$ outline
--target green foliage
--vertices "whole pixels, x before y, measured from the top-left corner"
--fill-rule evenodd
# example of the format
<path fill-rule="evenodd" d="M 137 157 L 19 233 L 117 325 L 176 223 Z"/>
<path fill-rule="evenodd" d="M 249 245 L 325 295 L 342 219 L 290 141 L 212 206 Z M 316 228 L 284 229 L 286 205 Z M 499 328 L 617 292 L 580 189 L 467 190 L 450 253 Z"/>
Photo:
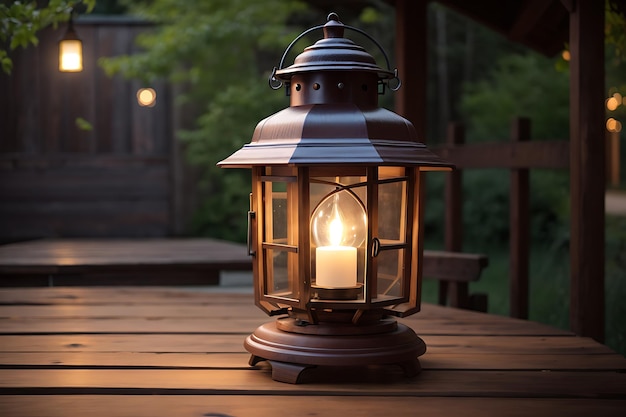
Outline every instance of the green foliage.
<path fill-rule="evenodd" d="M 610 0 L 606 0 L 605 5 L 605 44 L 610 53 L 606 55 L 611 56 L 611 60 L 614 64 L 618 65 L 626 61 L 626 18 L 620 8 Z"/>
<path fill-rule="evenodd" d="M 514 117 L 529 117 L 532 122 L 532 139 L 565 139 L 569 137 L 569 73 L 556 71 L 554 67 L 554 61 L 534 53 L 521 54 L 508 55 L 499 60 L 488 78 L 466 85 L 461 104 L 464 119 L 468 121 L 468 134 L 471 141 L 496 141 L 509 137 L 510 123 Z"/>
<path fill-rule="evenodd" d="M 511 122 L 514 117 L 523 116 L 531 118 L 532 139 L 564 139 L 568 138 L 569 102 L 569 83 L 568 74 L 554 70 L 554 61 L 535 54 L 529 53 L 522 55 L 516 54 L 503 56 L 486 79 L 467 84 L 461 104 L 465 118 L 468 122 L 468 132 L 469 142 L 491 142 L 509 140 Z M 501 171 L 493 170 L 472 170 L 464 175 L 464 191 L 465 195 L 464 214 L 466 241 L 471 244 L 494 245 L 507 244 L 509 233 L 509 176 Z M 534 241 L 559 241 L 562 245 L 567 238 L 568 199 L 569 187 L 566 172 L 535 171 L 531 172 L 531 236 Z"/>
<path fill-rule="evenodd" d="M 622 319 L 626 316 L 626 304 L 623 300 L 623 296 L 626 292 L 626 217 L 611 216 L 607 216 L 606 221 L 606 246 L 605 250 L 606 266 L 605 274 L 606 316 L 606 344 L 611 347 L 623 355 L 626 355 L 626 321 Z"/>
<path fill-rule="evenodd" d="M 197 120 L 197 129 L 180 132 L 180 138 L 187 144 L 188 158 L 191 163 L 204 168 L 200 186 L 206 196 L 193 221 L 193 231 L 197 233 L 230 240 L 243 240 L 245 236 L 245 214 L 249 206 L 250 174 L 249 170 L 220 169 L 215 164 L 249 141 L 255 125 L 262 117 L 267 116 L 287 106 L 283 92 L 268 92 L 267 79 L 263 77 L 256 77 L 237 84 L 230 85 L 215 95 L 205 111 Z"/>
<path fill-rule="evenodd" d="M 12 61 L 9 55 L 9 50 L 14 50 L 20 47 L 25 48 L 29 46 L 38 44 L 37 32 L 50 25 L 57 27 L 58 23 L 68 21 L 72 10 L 79 2 L 62 0 L 51 0 L 44 6 L 40 7 L 36 1 L 25 2 L 19 1 L 0 3 L 0 61 L 3 71 L 8 74 L 12 71 Z M 87 12 L 91 12 L 95 5 L 96 0 L 82 0 Z"/>
<path fill-rule="evenodd" d="M 85 119 L 81 117 L 77 117 L 75 120 L 75 124 L 78 129 L 85 131 L 91 131 L 93 130 L 93 126 L 90 122 Z"/>
<path fill-rule="evenodd" d="M 189 161 L 200 169 L 199 191 L 201 203 L 192 224 L 192 233 L 239 241 L 245 239 L 245 213 L 249 206 L 250 171 L 216 168 L 216 163 L 249 142 L 256 123 L 261 119 L 288 105 L 283 91 L 273 92 L 268 87 L 267 79 L 272 67 L 277 64 L 281 53 L 297 33 L 288 29 L 286 23 L 290 14 L 304 7 L 296 1 L 272 0 L 260 2 L 253 0 L 157 0 L 153 1 L 128 2 L 129 9 L 138 16 L 157 23 L 153 31 L 142 33 L 136 40 L 142 51 L 131 56 L 123 56 L 101 59 L 100 64 L 109 75 L 120 73 L 126 77 L 140 79 L 147 83 L 159 79 L 166 79 L 180 86 L 177 101 L 195 122 L 176 134 L 186 146 Z"/>

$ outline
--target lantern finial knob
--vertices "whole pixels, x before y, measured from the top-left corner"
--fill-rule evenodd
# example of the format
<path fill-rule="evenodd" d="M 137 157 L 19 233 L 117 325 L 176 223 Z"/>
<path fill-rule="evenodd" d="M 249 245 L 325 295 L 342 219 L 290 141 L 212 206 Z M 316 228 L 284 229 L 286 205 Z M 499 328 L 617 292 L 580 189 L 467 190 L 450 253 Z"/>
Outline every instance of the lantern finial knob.
<path fill-rule="evenodd" d="M 331 38 L 343 38 L 344 32 L 344 27 L 343 23 L 339 19 L 338 14 L 334 12 L 330 12 L 327 18 L 327 22 L 323 28 L 324 36 L 326 39 Z"/>

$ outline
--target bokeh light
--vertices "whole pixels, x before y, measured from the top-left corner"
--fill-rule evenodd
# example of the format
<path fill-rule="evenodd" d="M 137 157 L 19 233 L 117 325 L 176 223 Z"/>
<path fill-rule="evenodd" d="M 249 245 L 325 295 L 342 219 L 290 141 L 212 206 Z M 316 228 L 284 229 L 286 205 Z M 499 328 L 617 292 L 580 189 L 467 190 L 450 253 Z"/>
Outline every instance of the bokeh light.
<path fill-rule="evenodd" d="M 137 95 L 137 100 L 139 105 L 145 107 L 154 107 L 156 103 L 156 91 L 151 88 L 142 88 L 137 91 L 136 97 Z"/>

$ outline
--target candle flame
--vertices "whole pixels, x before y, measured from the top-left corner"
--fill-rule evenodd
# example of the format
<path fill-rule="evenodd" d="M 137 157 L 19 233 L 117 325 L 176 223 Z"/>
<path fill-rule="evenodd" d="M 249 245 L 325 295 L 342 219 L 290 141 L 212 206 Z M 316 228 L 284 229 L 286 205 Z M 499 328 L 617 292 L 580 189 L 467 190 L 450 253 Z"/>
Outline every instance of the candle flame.
<path fill-rule="evenodd" d="M 339 246 L 343 239 L 343 225 L 340 219 L 337 217 L 331 221 L 329 228 L 330 241 L 333 246 Z"/>

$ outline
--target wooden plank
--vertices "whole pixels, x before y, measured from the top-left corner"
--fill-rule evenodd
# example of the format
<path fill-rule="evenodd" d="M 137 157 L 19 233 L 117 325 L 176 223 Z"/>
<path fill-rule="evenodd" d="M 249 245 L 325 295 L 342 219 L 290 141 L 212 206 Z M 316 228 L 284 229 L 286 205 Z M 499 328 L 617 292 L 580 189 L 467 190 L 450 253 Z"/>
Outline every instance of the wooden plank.
<path fill-rule="evenodd" d="M 110 308 L 109 317 L 121 308 L 120 313 L 136 317 L 144 317 L 136 312 L 145 309 L 145 316 L 161 317 L 165 316 L 174 318 L 189 315 L 193 317 L 239 317 L 264 315 L 254 304 L 252 294 L 231 294 L 215 293 L 195 288 L 191 289 L 137 288 L 94 288 L 66 287 L 64 288 L 40 288 L 0 289 L 0 304 L 6 305 L 9 310 L 13 306 L 56 306 L 50 310 L 41 310 L 33 309 L 29 316 L 38 315 L 37 311 L 52 315 L 52 311 L 62 311 L 67 308 L 68 313 L 74 315 L 77 311 L 67 307 L 75 306 L 83 310 L 82 314 L 87 318 L 90 310 L 96 315 Z M 401 320 L 419 331 L 426 326 L 434 328 L 445 334 L 476 332 L 487 334 L 524 334 L 547 335 L 567 335 L 571 333 L 542 324 L 464 310 L 443 307 L 424 303 L 419 313 Z M 105 310 L 86 308 L 95 306 L 104 306 Z M 24 309 L 15 311 L 18 315 L 24 313 Z M 123 309 L 128 306 L 137 306 L 127 310 Z M 4 317 L 12 317 L 12 314 L 3 314 Z M 60 312 L 51 317 L 60 317 Z"/>
<path fill-rule="evenodd" d="M 168 305 L 194 305 L 228 304 L 253 305 L 254 299 L 250 294 L 230 294 L 214 293 L 202 288 L 178 288 L 156 287 L 141 288 L 125 287 L 107 287 L 95 288 L 73 287 L 65 287 L 63 288 L 0 288 L 0 303 L 15 305 L 66 305 L 70 304 L 81 305 L 105 305 L 116 306 L 124 304 L 129 305 L 157 305 L 161 306 Z"/>
<path fill-rule="evenodd" d="M 413 417 L 418 409 L 420 414 L 434 417 L 504 415 L 515 417 L 553 417 L 555 412 L 572 417 L 586 417 L 591 415 L 612 416 L 621 416 L 626 405 L 624 400 L 605 401 L 593 399 L 558 399 L 546 398 L 529 400 L 521 398 L 491 399 L 487 401 L 483 398 L 422 397 L 418 398 L 407 397 L 381 398 L 312 395 L 305 397 L 274 395 L 255 396 L 237 395 L 228 396 L 216 395 L 172 396 L 139 395 L 135 396 L 121 395 L 87 395 L 77 396 L 63 395 L 51 396 L 22 395 L 18 396 L 0 396 L 0 408 L 7 411 L 7 416 L 39 417 L 43 415 L 51 417 L 67 416 L 68 411 L 96 417 L 121 417 L 147 415 L 154 417 L 171 417 L 174 409 L 176 416 L 185 417 L 207 416 L 220 417 L 232 416 L 251 417 L 282 415 L 288 409 L 290 415 L 301 416 L 314 414 L 320 417 L 332 417 L 340 415 L 359 417 L 386 416 L 393 409 L 393 415 L 399 417 Z"/>
<path fill-rule="evenodd" d="M 14 335 L 3 335 L 0 348 L 0 352 L 74 352 L 169 352 L 174 353 L 243 352 L 243 341 L 248 332 L 240 334 L 103 334 Z M 439 353 L 492 354 L 546 354 L 550 355 L 561 354 L 615 354 L 612 350 L 587 338 L 569 337 L 521 336 L 467 335 L 429 335 L 418 332 L 428 347 L 428 352 Z"/>
<path fill-rule="evenodd" d="M 259 318 L 215 317 L 201 317 L 165 318 L 156 316 L 147 318 L 125 318 L 95 317 L 71 319 L 44 319 L 40 318 L 24 319 L 11 318 L 0 324 L 0 333 L 5 334 L 108 334 L 112 333 L 123 334 L 194 334 L 235 333 L 246 334 L 251 333 L 256 327 L 273 320 L 265 316 L 259 311 Z"/>
<path fill-rule="evenodd" d="M 13 321 L 23 319 L 35 321 L 40 319 L 44 322 L 49 320 L 62 322 L 95 319 L 108 319 L 112 320 L 127 319 L 166 320 L 189 319 L 193 326 L 194 320 L 200 320 L 224 318 L 233 319 L 255 319 L 255 316 L 273 320 L 254 305 L 252 297 L 248 298 L 249 303 L 232 305 L 228 302 L 216 302 L 209 305 L 188 305 L 184 304 L 176 305 L 131 305 L 123 304 L 91 305 L 87 306 L 79 305 L 0 305 L 0 318 L 9 318 Z M 0 328 L 5 328 L 6 323 L 0 322 Z"/>
<path fill-rule="evenodd" d="M 379 367 L 330 369 L 321 367 L 309 370 L 304 376 L 306 383 L 300 385 L 280 384 L 270 378 L 268 369 L 265 365 L 257 369 L 235 370 L 191 369 L 180 370 L 140 369 L 136 370 L 112 369 L 96 369 L 0 370 L 0 393 L 43 394 L 69 394 L 124 393 L 130 395 L 139 393 L 166 394 L 223 394 L 232 395 L 270 392 L 279 395 L 346 395 L 369 396 L 373 395 L 425 397 L 444 394 L 451 397 L 514 398 L 539 396 L 546 398 L 598 398 L 626 400 L 626 374 L 622 373 L 590 371 L 543 372 L 539 371 L 437 371 L 425 370 L 415 378 L 407 378 L 395 368 Z"/>
<path fill-rule="evenodd" d="M 570 325 L 572 330 L 579 334 L 592 337 L 599 341 L 604 340 L 604 246 L 605 238 L 604 205 L 605 183 L 604 98 L 604 3 L 591 0 L 577 0 L 570 15 L 570 145 L 570 196 L 571 203 L 570 248 Z"/>
<path fill-rule="evenodd" d="M 117 352 L 0 352 L 0 368 L 9 369 L 69 369 L 74 368 L 79 369 L 118 368 L 141 369 L 159 368 L 164 369 L 184 369 L 188 368 L 215 369 L 250 369 L 248 362 L 250 354 L 244 351 L 228 353 L 207 353 L 203 352 L 193 353 Z M 599 361 L 595 369 L 602 369 L 601 362 Z M 607 355 L 596 355 L 600 358 L 610 357 Z"/>
<path fill-rule="evenodd" d="M 70 317 L 66 318 L 52 316 L 48 318 L 38 317 L 22 318 L 14 316 L 1 316 L 5 320 L 0 321 L 0 333 L 16 335 L 23 334 L 37 335 L 58 334 L 108 334 L 113 333 L 136 334 L 185 334 L 236 333 L 249 333 L 262 324 L 276 319 L 265 316 L 258 308 L 255 315 L 240 318 L 240 314 L 227 315 L 227 311 L 219 315 L 209 315 L 209 310 L 195 316 L 179 317 L 179 318 L 156 314 L 150 317 L 135 318 L 103 316 Z M 421 335 L 447 335 L 456 334 L 461 335 L 526 336 L 539 336 L 570 335 L 565 331 L 559 333 L 547 326 L 542 327 L 535 324 L 513 326 L 495 321 L 483 321 L 461 320 L 452 324 L 447 320 L 422 320 L 404 321 L 417 329 Z"/>
<path fill-rule="evenodd" d="M 251 270 L 251 262 L 245 251 L 245 246 L 229 242 L 207 239 L 72 239 L 56 240 L 52 239 L 13 244 L 0 247 L 0 286 L 70 285 L 214 285 L 219 283 L 219 270 Z M 133 219 L 130 209 L 125 217 L 125 222 Z"/>
<path fill-rule="evenodd" d="M 504 168 L 508 169 L 515 168 L 528 168 L 561 169 L 569 167 L 569 142 L 557 140 L 541 141 L 536 140 L 528 142 L 516 143 L 500 142 L 472 144 L 460 147 L 440 146 L 433 146 L 431 150 L 443 158 L 452 162 L 459 168 Z"/>
<path fill-rule="evenodd" d="M 3 158 L 11 168 L 4 171 L 0 179 L 0 193 L 5 197 L 0 204 L 0 239 L 11 240 L 59 235 L 82 236 L 164 236 L 169 226 L 169 163 L 167 158 L 134 158 L 114 156 L 32 157 L 10 156 Z"/>
<path fill-rule="evenodd" d="M 111 124 L 111 141 L 113 151 L 127 154 L 131 153 L 132 132 L 131 128 L 132 118 L 131 107 L 133 103 L 134 91 L 132 91 L 131 84 L 122 78 L 120 74 L 113 78 L 112 93 L 113 100 L 110 105 L 111 107 L 110 119 L 104 122 Z M 113 33 L 114 55 L 131 54 L 133 47 L 134 35 L 131 30 L 123 30 L 113 27 L 114 35 Z"/>
<path fill-rule="evenodd" d="M 96 27 L 82 25 L 76 28 L 83 43 L 83 71 L 72 73 L 59 73 L 62 79 L 63 86 L 62 97 L 62 122 L 61 151 L 75 154 L 90 154 L 96 150 L 97 130 L 81 130 L 76 125 L 76 118 L 82 118 L 93 124 L 96 120 L 97 114 L 95 107 L 99 99 L 96 95 L 95 84 L 95 79 L 97 75 L 97 62 Z M 78 91 L 82 92 L 76 95 Z"/>
<path fill-rule="evenodd" d="M 178 264 L 199 265 L 209 263 L 225 264 L 232 263 L 240 264 L 243 269 L 251 269 L 251 262 L 245 251 L 245 245 L 220 240 L 195 238 L 183 239 L 87 239 L 50 239 L 0 246 L 0 265 L 5 268 L 11 266 L 54 266 L 58 267 L 120 265 L 167 265 Z"/>
<path fill-rule="evenodd" d="M 529 287 L 530 239 L 530 185 L 529 170 L 525 168 L 516 168 L 511 170 L 510 177 L 510 196 L 509 227 L 510 231 L 509 244 L 510 259 L 509 282 L 510 316 L 527 320 L 529 312 L 528 301 Z M 530 120 L 526 118 L 519 118 L 513 121 L 511 132 L 511 139 L 513 143 L 522 143 L 530 141 Z"/>
<path fill-rule="evenodd" d="M 41 103 L 39 115 L 34 119 L 40 125 L 39 136 L 38 140 L 40 144 L 37 154 L 48 154 L 61 152 L 63 147 L 64 127 L 66 121 L 64 109 L 64 101 L 70 93 L 71 83 L 76 73 L 61 73 L 58 69 L 58 41 L 63 35 L 64 28 L 60 26 L 56 29 L 49 27 L 43 30 L 39 38 L 40 42 L 36 50 L 39 55 L 40 65 L 39 70 L 40 84 L 36 93 Z M 24 114 L 24 123 L 33 123 L 32 115 Z M 40 69 L 47 68 L 47 71 Z"/>
<path fill-rule="evenodd" d="M 453 252 L 433 251 L 425 250 L 423 256 L 423 273 L 424 277 L 433 278 L 454 282 L 468 282 L 477 281 L 480 277 L 482 271 L 488 264 L 488 259 L 485 255 L 477 254 L 459 253 Z M 464 307 L 466 306 L 453 305 L 453 307 Z"/>
<path fill-rule="evenodd" d="M 248 369 L 249 352 L 240 352 L 228 353 L 165 353 L 143 352 L 0 352 L 0 368 L 9 369 L 54 369 L 77 368 L 86 369 L 109 368 L 130 368 L 134 369 L 151 368 L 160 368 L 179 369 L 183 368 Z M 474 354 L 450 352 L 439 353 L 429 347 L 427 353 L 419 358 L 423 369 L 438 370 L 466 369 L 475 370 L 577 370 L 614 371 L 621 365 L 624 369 L 624 358 L 617 354 L 571 354 L 565 355 L 557 354 L 527 355 L 511 353 L 489 354 Z"/>

